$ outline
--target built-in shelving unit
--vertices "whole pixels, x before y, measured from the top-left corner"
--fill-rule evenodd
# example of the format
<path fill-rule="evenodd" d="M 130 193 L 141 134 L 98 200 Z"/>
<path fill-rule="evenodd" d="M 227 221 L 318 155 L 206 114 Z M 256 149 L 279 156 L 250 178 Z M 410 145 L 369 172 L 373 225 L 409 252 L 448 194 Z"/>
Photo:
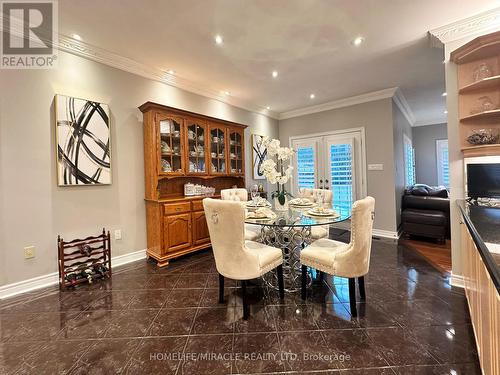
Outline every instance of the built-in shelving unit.
<path fill-rule="evenodd" d="M 458 65 L 458 77 L 459 125 L 461 148 L 465 156 L 500 155 L 500 143 L 494 144 L 473 145 L 468 142 L 468 136 L 480 129 L 491 129 L 495 132 L 500 131 L 500 31 L 477 38 L 451 53 L 451 60 Z"/>

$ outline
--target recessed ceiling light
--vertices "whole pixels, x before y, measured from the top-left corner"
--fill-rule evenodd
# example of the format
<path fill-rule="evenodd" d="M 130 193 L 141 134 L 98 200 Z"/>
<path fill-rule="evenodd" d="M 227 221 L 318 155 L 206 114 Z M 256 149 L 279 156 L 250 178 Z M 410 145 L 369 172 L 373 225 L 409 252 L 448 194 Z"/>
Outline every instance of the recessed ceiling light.
<path fill-rule="evenodd" d="M 74 34 L 72 35 L 73 39 L 80 41 L 82 40 L 81 36 L 78 34 Z"/>
<path fill-rule="evenodd" d="M 448 111 L 446 110 L 445 109 L 444 114 L 448 114 Z"/>
<path fill-rule="evenodd" d="M 278 72 L 275 70 L 273 71 L 272 72 L 272 77 L 275 78 L 278 76 Z"/>
<path fill-rule="evenodd" d="M 170 75 L 175 75 L 175 71 L 171 69 L 166 72 Z"/>
<path fill-rule="evenodd" d="M 222 95 L 223 94 L 227 96 L 231 95 L 230 94 L 230 92 L 228 91 L 222 91 Z"/>
<path fill-rule="evenodd" d="M 214 39 L 215 39 L 216 44 L 221 45 L 223 43 L 223 39 L 221 35 L 216 35 Z"/>
<path fill-rule="evenodd" d="M 362 44 L 365 40 L 363 37 L 359 36 L 360 37 L 356 37 L 352 42 L 353 45 L 358 46 Z"/>
<path fill-rule="evenodd" d="M 444 97 L 448 96 L 447 95 L 447 92 L 443 92 L 442 95 Z"/>
<path fill-rule="evenodd" d="M 314 99 L 315 98 L 315 94 L 313 93 L 311 93 L 309 97 L 311 98 L 309 99 Z"/>
<path fill-rule="evenodd" d="M 269 110 L 270 110 L 270 106 L 267 106 L 266 109 Z"/>

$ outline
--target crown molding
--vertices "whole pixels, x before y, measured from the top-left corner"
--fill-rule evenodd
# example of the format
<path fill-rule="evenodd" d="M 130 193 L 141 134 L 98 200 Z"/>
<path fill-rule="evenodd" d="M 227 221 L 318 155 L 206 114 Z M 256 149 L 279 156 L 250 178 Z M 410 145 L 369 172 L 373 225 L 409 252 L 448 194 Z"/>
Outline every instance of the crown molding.
<path fill-rule="evenodd" d="M 166 84 L 199 95 L 213 99 L 240 108 L 269 117 L 274 119 L 278 119 L 278 114 L 263 107 L 257 106 L 232 96 L 226 96 L 217 90 L 197 84 L 178 75 L 173 75 L 160 69 L 152 67 L 134 60 L 86 43 L 82 41 L 78 41 L 70 37 L 60 34 L 57 48 L 65 52 L 104 64 L 121 70 Z"/>
<path fill-rule="evenodd" d="M 394 94 L 393 99 L 394 103 L 396 104 L 411 126 L 414 126 L 416 120 L 410 107 L 405 97 L 402 92 L 399 88 L 397 88 Z"/>
<path fill-rule="evenodd" d="M 468 37 L 475 36 L 479 34 L 483 34 L 499 30 L 500 28 L 500 8 L 495 8 L 472 16 L 429 31 L 431 38 L 431 44 L 434 46 L 441 46 L 448 43 Z"/>
<path fill-rule="evenodd" d="M 317 113 L 364 103 L 393 97 L 398 89 L 396 88 L 390 88 L 341 99 L 324 103 L 318 105 L 310 106 L 289 111 L 283 112 L 279 114 L 279 120 L 282 120 L 305 115 Z"/>
<path fill-rule="evenodd" d="M 430 126 L 435 125 L 446 124 L 447 122 L 447 118 L 445 117 L 439 117 L 435 118 L 432 118 L 427 120 L 417 121 L 413 124 L 413 127 Z"/>

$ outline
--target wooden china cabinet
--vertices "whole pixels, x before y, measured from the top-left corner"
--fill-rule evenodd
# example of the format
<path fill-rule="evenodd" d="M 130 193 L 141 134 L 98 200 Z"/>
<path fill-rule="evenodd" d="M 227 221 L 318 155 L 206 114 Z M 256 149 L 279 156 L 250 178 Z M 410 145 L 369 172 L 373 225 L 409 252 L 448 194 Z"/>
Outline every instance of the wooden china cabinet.
<path fill-rule="evenodd" d="M 198 250 L 210 247 L 210 240 L 202 202 L 203 196 L 184 196 L 184 184 L 190 183 L 214 187 L 218 198 L 221 189 L 245 186 L 244 144 L 244 130 L 246 126 L 149 102 L 139 107 L 143 115 L 144 139 L 145 188 L 147 231 L 147 255 L 156 260 L 159 267 L 166 266 L 170 259 Z"/>

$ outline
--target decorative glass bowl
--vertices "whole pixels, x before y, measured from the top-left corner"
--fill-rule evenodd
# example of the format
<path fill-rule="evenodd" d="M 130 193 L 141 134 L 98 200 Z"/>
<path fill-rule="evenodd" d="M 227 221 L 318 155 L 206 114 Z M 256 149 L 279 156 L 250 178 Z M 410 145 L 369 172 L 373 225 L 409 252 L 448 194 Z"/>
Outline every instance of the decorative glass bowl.
<path fill-rule="evenodd" d="M 494 144 L 498 142 L 499 138 L 499 130 L 490 128 L 491 129 L 475 129 L 471 130 L 467 139 L 468 143 L 472 145 L 479 145 Z"/>

